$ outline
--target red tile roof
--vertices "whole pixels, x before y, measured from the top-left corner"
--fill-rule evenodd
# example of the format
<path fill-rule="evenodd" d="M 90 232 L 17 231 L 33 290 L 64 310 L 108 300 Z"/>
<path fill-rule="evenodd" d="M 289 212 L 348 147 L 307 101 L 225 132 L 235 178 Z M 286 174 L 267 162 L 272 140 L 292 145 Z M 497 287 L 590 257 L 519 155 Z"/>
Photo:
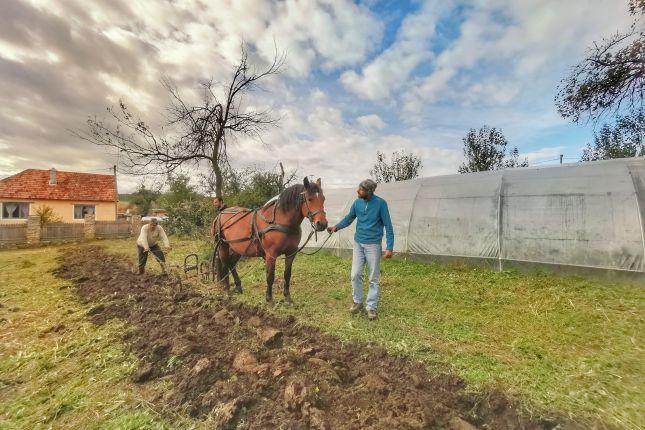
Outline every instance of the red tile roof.
<path fill-rule="evenodd" d="M 116 177 L 111 175 L 56 171 L 56 185 L 49 185 L 50 177 L 50 170 L 27 169 L 15 175 L 0 180 L 0 199 L 7 199 L 62 200 L 85 201 L 108 201 L 113 202 L 117 200 Z"/>

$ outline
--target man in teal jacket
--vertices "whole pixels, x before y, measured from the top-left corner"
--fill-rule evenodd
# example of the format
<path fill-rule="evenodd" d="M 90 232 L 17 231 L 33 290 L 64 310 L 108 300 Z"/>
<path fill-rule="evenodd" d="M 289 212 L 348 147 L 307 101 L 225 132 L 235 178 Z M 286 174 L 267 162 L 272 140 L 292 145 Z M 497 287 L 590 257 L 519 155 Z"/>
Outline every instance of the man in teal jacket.
<path fill-rule="evenodd" d="M 353 299 L 353 304 L 350 311 L 355 314 L 361 312 L 363 308 L 363 293 L 362 276 L 365 262 L 368 266 L 369 286 L 366 303 L 367 315 L 370 320 L 375 319 L 379 296 L 380 263 L 382 251 L 383 228 L 386 232 L 386 245 L 385 258 L 391 258 L 393 254 L 394 238 L 393 230 L 388 208 L 387 201 L 373 194 L 377 185 L 372 179 L 366 179 L 360 183 L 357 192 L 359 198 L 354 201 L 348 214 L 336 225 L 327 229 L 331 232 L 335 232 L 348 226 L 357 218 L 356 232 L 354 237 L 353 256 L 351 276 Z"/>

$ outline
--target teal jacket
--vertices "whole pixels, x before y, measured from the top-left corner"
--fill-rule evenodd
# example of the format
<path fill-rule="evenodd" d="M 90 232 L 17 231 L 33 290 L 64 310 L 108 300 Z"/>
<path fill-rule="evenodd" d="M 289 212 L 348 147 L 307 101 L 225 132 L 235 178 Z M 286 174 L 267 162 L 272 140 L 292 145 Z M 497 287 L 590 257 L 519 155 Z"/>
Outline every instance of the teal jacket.
<path fill-rule="evenodd" d="M 340 230 L 348 226 L 356 219 L 358 219 L 354 238 L 356 242 L 364 244 L 373 244 L 382 242 L 384 227 L 386 232 L 386 250 L 392 251 L 394 244 L 394 234 L 387 203 L 385 200 L 375 195 L 368 200 L 357 198 L 352 205 L 349 212 L 335 227 Z"/>

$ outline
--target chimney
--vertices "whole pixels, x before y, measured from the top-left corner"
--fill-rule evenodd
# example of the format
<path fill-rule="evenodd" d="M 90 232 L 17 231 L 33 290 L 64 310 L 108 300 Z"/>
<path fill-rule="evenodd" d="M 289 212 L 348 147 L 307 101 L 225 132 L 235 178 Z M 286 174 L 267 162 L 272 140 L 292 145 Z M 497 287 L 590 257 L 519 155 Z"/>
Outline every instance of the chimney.
<path fill-rule="evenodd" d="M 52 168 L 50 171 L 50 176 L 49 185 L 55 185 L 57 184 L 57 180 L 56 175 L 57 172 L 55 168 Z"/>

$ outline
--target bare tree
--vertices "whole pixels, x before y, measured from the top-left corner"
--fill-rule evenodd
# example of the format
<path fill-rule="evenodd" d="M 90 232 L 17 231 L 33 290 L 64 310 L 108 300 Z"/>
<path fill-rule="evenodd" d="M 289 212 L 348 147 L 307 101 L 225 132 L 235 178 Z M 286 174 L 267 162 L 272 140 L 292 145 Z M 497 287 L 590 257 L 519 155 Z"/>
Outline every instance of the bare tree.
<path fill-rule="evenodd" d="M 265 170 L 260 166 L 254 165 L 249 165 L 240 169 L 235 169 L 229 163 L 222 168 L 223 185 L 221 197 L 225 198 L 227 201 L 231 199 L 235 200 L 240 193 L 247 192 L 251 189 L 259 187 L 258 182 L 264 181 L 266 190 L 274 190 L 274 194 L 270 195 L 267 199 L 283 191 L 297 179 L 298 175 L 296 168 L 285 171 L 282 161 L 277 164 L 279 171 Z M 201 190 L 207 195 L 215 195 L 216 183 L 214 172 L 210 172 L 208 175 L 200 174 Z"/>
<path fill-rule="evenodd" d="M 586 118 L 596 121 L 608 113 L 617 113 L 621 112 L 636 116 L 643 108 L 643 99 L 645 95 L 645 34 L 643 30 L 642 21 L 645 14 L 645 0 L 629 0 L 629 12 L 635 16 L 634 23 L 624 32 L 615 34 L 599 43 L 595 43 L 588 51 L 587 57 L 573 67 L 569 75 L 561 81 L 555 102 L 559 112 L 564 118 L 570 118 L 574 123 Z"/>
<path fill-rule="evenodd" d="M 100 146 L 112 147 L 118 150 L 123 164 L 128 173 L 139 174 L 153 173 L 164 174 L 172 173 L 181 166 L 195 166 L 205 162 L 209 164 L 215 177 L 215 193 L 221 196 L 223 184 L 222 169 L 227 162 L 229 142 L 237 136 L 246 136 L 261 139 L 261 134 L 268 127 L 276 124 L 278 120 L 270 110 L 255 111 L 246 109 L 243 97 L 258 88 L 258 83 L 266 77 L 280 73 L 285 58 L 276 52 L 271 65 L 259 71 L 248 64 L 248 54 L 243 45 L 240 60 L 227 84 L 219 84 L 211 80 L 201 84 L 202 97 L 199 104 L 191 105 L 180 94 L 176 86 L 167 78 L 162 80 L 163 87 L 168 91 L 171 101 L 167 108 L 167 123 L 161 136 L 156 135 L 147 123 L 136 117 L 121 100 L 117 109 L 107 108 L 111 117 L 109 122 L 92 118 L 87 119 L 87 128 L 73 132 L 79 137 Z M 221 88 L 224 94 L 223 100 L 216 93 Z"/>

